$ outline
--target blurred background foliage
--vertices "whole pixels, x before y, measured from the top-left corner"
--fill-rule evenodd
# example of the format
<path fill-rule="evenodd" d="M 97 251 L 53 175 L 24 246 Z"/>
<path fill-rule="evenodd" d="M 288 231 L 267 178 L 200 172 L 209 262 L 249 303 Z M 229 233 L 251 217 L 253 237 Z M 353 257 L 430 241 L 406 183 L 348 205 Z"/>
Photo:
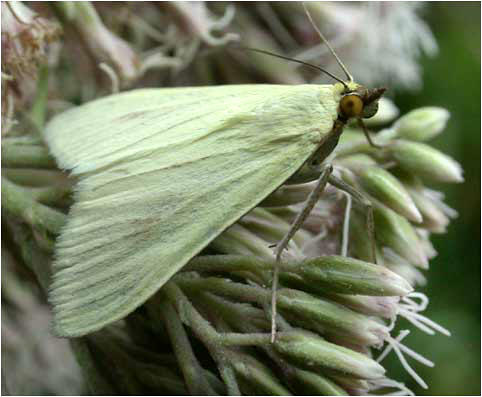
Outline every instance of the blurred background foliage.
<path fill-rule="evenodd" d="M 441 395 L 480 395 L 480 131 L 480 2 L 431 2 L 426 4 L 420 14 L 431 29 L 439 48 L 438 55 L 419 57 L 423 72 L 417 84 L 418 72 L 405 74 L 405 83 L 391 84 L 396 74 L 407 72 L 407 68 L 396 72 L 397 65 L 408 64 L 410 59 L 397 58 L 383 47 L 385 37 L 375 37 L 380 52 L 373 56 L 363 57 L 364 45 L 352 38 L 345 51 L 341 45 L 340 54 L 354 75 L 366 83 L 376 78 L 366 73 L 371 60 L 383 65 L 395 65 L 390 76 L 390 68 L 379 74 L 377 82 L 386 85 L 401 114 L 422 106 L 441 106 L 452 112 L 446 131 L 434 140 L 433 145 L 459 161 L 464 169 L 465 184 L 434 186 L 447 194 L 446 202 L 459 212 L 459 217 L 452 222 L 446 234 L 433 235 L 432 240 L 439 255 L 431 261 L 427 275 L 428 283 L 421 290 L 429 296 L 431 301 L 425 315 L 451 330 L 451 339 L 441 335 L 429 336 L 414 329 L 407 345 L 435 362 L 435 368 L 427 368 L 415 363 L 414 367 L 431 387 L 427 390 L 420 389 L 401 367 L 395 355 L 390 355 L 384 363 L 389 369 L 388 376 L 405 382 L 416 394 Z M 208 35 L 203 36 L 204 46 L 199 43 L 190 46 L 187 33 L 186 43 L 169 52 L 170 58 L 149 58 L 160 70 L 144 75 L 140 85 L 181 85 L 261 82 L 296 83 L 311 75 L 295 71 L 294 66 L 272 58 L 234 55 L 224 56 L 223 47 L 210 48 Z M 25 311 L 39 313 L 39 318 L 31 318 L 29 323 L 23 324 L 24 334 L 16 335 L 16 318 L 2 318 L 2 347 L 6 337 L 12 353 L 3 349 L 2 362 L 22 350 L 24 341 L 30 341 L 31 346 L 40 346 L 36 354 L 45 362 L 42 371 L 31 373 L 30 385 L 38 384 L 33 394 L 59 394 L 69 389 L 81 390 L 75 362 L 68 354 L 65 341 L 58 342 L 48 335 L 48 318 L 42 293 L 31 280 L 26 290 L 35 292 L 31 297 L 21 296 L 12 281 L 7 291 L 2 281 L 2 308 L 6 296 L 24 302 Z M 104 73 L 90 69 L 71 33 L 65 29 L 66 44 L 80 57 L 74 66 L 62 59 L 56 79 L 49 81 L 62 97 L 78 103 L 99 95 L 100 86 L 105 94 L 110 89 L 109 82 Z M 263 36 L 262 32 L 251 29 L 254 13 L 262 20 L 263 8 L 253 11 L 254 4 L 238 6 L 233 26 L 250 45 L 275 51 L 269 37 Z M 118 16 L 128 8 L 135 11 L 133 4 L 116 3 L 119 9 L 104 4 L 97 7 L 107 26 L 114 30 L 123 20 Z M 117 73 L 128 82 L 137 61 L 128 50 Z M 300 4 L 296 4 L 292 14 L 285 14 L 285 23 L 300 26 L 299 19 L 304 17 Z M 299 30 L 298 35 L 314 45 L 318 40 L 306 22 L 306 31 Z M 14 361 L 18 367 L 31 365 L 30 350 L 24 350 L 24 355 Z M 43 15 L 61 17 L 42 2 L 34 7 Z M 331 19 L 356 20 L 357 13 L 341 15 L 332 9 Z M 422 53 L 436 55 L 426 33 Z M 28 104 L 29 88 L 21 87 L 24 91 L 16 105 Z M 11 261 L 2 251 L 2 272 L 4 276 Z M 258 62 L 268 63 L 275 73 L 268 75 L 258 66 Z M 138 19 L 126 32 L 131 40 L 137 39 L 132 33 L 132 26 L 141 26 Z M 209 5 L 220 16 L 225 7 L 221 5 Z M 288 38 L 283 47 L 294 53 Z M 6 102 L 2 89 L 2 119 Z M 9 360 L 10 373 L 27 373 L 15 370 Z M 12 384 L 20 385 L 23 379 L 12 379 Z M 31 390 L 24 388 L 19 393 L 31 394 Z M 343 22 L 334 20 L 334 25 L 342 26 Z M 284 34 L 278 30 L 278 43 Z M 170 68 L 181 65 L 175 73 Z M 76 77 L 72 78 L 71 69 L 75 70 Z M 320 63 L 325 65 L 326 53 Z M 409 325 L 400 320 L 402 328 Z M 29 276 L 22 275 L 23 283 Z M 182 11 L 177 16 L 182 19 Z"/>
<path fill-rule="evenodd" d="M 425 19 L 429 24 L 439 46 L 439 55 L 433 58 L 423 58 L 421 64 L 423 68 L 423 88 L 420 92 L 396 94 L 396 102 L 402 113 L 420 106 L 433 105 L 445 107 L 452 113 L 445 132 L 434 140 L 433 145 L 458 160 L 464 169 L 465 182 L 460 185 L 443 185 L 436 187 L 446 193 L 446 202 L 459 212 L 459 217 L 452 222 L 446 234 L 432 236 L 432 240 L 439 255 L 432 260 L 427 276 L 428 284 L 422 289 L 430 298 L 430 304 L 426 312 L 428 317 L 448 327 L 452 333 L 450 340 L 440 336 L 430 337 L 417 330 L 413 331 L 411 346 L 417 351 L 422 351 L 436 363 L 435 369 L 416 367 L 431 386 L 426 392 L 412 384 L 405 374 L 399 372 L 394 378 L 406 380 L 417 394 L 452 395 L 480 395 L 480 352 L 481 346 L 480 319 L 480 270 L 481 266 L 480 245 L 480 175 L 481 149 L 480 110 L 481 106 L 480 79 L 480 2 L 429 2 L 424 13 Z M 400 371 L 392 356 L 391 368 L 395 371 Z"/>

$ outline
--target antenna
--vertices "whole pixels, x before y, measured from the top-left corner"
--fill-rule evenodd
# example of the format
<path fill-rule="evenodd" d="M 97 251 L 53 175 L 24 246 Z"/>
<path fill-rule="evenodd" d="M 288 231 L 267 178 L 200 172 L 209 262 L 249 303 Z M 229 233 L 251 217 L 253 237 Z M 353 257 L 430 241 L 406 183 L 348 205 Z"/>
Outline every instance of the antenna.
<path fill-rule="evenodd" d="M 336 60 L 339 65 L 342 69 L 346 75 L 349 81 L 349 82 L 353 82 L 353 77 L 348 71 L 344 64 L 343 64 L 338 56 L 327 40 L 323 35 L 319 29 L 314 22 L 309 11 L 308 10 L 304 2 L 303 3 L 303 7 L 306 13 L 311 24 L 315 30 L 318 34 L 322 41 L 328 48 Z"/>
<path fill-rule="evenodd" d="M 331 73 L 318 66 L 309 63 L 293 58 L 292 58 L 274 53 L 264 50 L 249 47 L 242 46 L 238 46 L 233 48 L 239 48 L 260 53 L 283 59 L 301 64 L 313 68 L 326 74 L 337 81 L 344 85 L 345 88 L 348 89 L 348 87 L 345 82 Z"/>

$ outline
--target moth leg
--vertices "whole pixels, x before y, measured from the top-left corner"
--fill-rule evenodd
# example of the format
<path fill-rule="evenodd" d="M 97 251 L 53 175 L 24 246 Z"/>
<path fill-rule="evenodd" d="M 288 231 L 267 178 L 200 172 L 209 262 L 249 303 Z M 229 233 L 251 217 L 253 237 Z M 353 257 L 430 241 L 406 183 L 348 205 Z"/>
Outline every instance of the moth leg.
<path fill-rule="evenodd" d="M 358 126 L 361 128 L 368 142 L 372 147 L 380 149 L 384 147 L 385 145 L 376 144 L 372 139 L 366 127 L 361 118 L 358 118 L 357 121 Z"/>
<path fill-rule="evenodd" d="M 286 249 L 290 240 L 301 227 L 315 205 L 318 201 L 320 196 L 324 189 L 333 170 L 332 164 L 325 166 L 314 188 L 309 195 L 301 211 L 297 215 L 290 228 L 281 241 L 276 245 L 275 252 L 276 261 L 275 261 L 273 273 L 272 292 L 272 299 L 271 304 L 272 308 L 271 323 L 271 342 L 274 343 L 276 332 L 276 293 L 278 285 L 279 271 L 279 263 L 281 259 L 282 252 Z"/>
<path fill-rule="evenodd" d="M 360 191 L 353 187 L 334 175 L 330 175 L 328 179 L 329 183 L 334 186 L 346 193 L 350 195 L 353 199 L 360 203 L 364 208 L 366 212 L 366 224 L 368 235 L 371 245 L 371 262 L 376 264 L 376 250 L 375 235 L 374 220 L 372 203 Z"/>

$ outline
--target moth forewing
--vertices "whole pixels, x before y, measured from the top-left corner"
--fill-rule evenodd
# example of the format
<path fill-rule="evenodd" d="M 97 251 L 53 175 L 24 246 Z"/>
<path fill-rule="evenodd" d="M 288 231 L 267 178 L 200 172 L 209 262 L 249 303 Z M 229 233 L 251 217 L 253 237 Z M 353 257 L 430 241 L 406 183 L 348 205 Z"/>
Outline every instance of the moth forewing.
<path fill-rule="evenodd" d="M 339 115 L 339 103 L 346 86 L 340 83 L 333 85 L 308 85 L 292 86 L 258 85 L 163 89 L 145 89 L 109 96 L 68 111 L 56 117 L 46 126 L 45 137 L 50 149 L 60 166 L 79 177 L 74 204 L 57 241 L 50 298 L 54 306 L 56 333 L 61 336 L 76 337 L 96 330 L 127 315 L 149 298 L 174 274 L 221 233 L 278 188 L 325 144 Z"/>

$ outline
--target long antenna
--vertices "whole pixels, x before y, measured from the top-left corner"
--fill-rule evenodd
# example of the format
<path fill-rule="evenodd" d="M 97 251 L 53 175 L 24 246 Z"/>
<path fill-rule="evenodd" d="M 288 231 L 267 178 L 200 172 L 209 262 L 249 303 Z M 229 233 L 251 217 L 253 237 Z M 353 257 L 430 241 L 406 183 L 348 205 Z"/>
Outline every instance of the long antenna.
<path fill-rule="evenodd" d="M 297 59 L 281 55 L 264 50 L 249 47 L 241 46 L 231 47 L 233 48 L 239 48 L 260 53 L 268 55 L 290 61 L 298 63 L 315 69 L 324 73 L 342 84 L 348 89 L 348 88 L 345 82 L 331 73 L 317 66 Z"/>
<path fill-rule="evenodd" d="M 349 81 L 349 82 L 353 82 L 353 77 L 348 71 L 344 64 L 343 64 L 338 56 L 327 40 L 323 35 L 319 29 L 314 22 L 309 11 L 308 10 L 304 2 L 302 3 L 303 7 L 307 15 L 309 20 L 313 27 L 320 37 L 322 41 L 328 48 L 336 60 L 339 65 L 342 69 L 346 75 Z"/>

